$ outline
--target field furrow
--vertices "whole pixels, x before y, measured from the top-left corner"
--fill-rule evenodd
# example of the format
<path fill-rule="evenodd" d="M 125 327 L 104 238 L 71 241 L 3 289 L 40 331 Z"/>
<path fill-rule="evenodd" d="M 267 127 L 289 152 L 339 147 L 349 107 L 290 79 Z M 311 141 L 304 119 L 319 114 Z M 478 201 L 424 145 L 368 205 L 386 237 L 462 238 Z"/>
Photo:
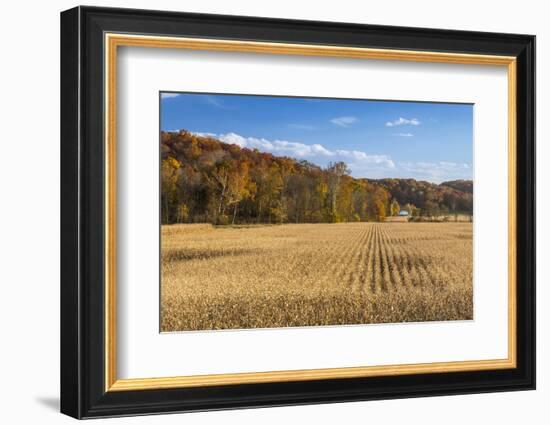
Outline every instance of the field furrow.
<path fill-rule="evenodd" d="M 360 290 L 361 282 L 364 279 L 366 271 L 366 266 L 365 261 L 367 257 L 367 248 L 371 238 L 372 238 L 372 227 L 366 225 L 362 231 L 362 236 L 351 257 L 351 261 L 342 268 L 345 272 L 345 277 L 343 281 L 348 287 L 350 291 L 356 291 Z"/>
<path fill-rule="evenodd" d="M 354 324 L 442 320 L 464 320 L 473 318 L 472 223 L 346 223 L 331 224 L 250 225 L 218 228 L 207 225 L 181 225 L 163 226 L 161 244 L 161 329 L 167 331 Z"/>
<path fill-rule="evenodd" d="M 406 265 L 401 263 L 400 261 L 396 261 L 395 253 L 396 253 L 396 245 L 391 243 L 391 238 L 387 228 L 385 228 L 383 232 L 384 245 L 385 253 L 386 260 L 390 275 L 389 279 L 390 279 L 392 286 L 394 290 L 400 290 L 404 285 L 402 281 L 401 276 L 399 269 L 403 269 Z"/>

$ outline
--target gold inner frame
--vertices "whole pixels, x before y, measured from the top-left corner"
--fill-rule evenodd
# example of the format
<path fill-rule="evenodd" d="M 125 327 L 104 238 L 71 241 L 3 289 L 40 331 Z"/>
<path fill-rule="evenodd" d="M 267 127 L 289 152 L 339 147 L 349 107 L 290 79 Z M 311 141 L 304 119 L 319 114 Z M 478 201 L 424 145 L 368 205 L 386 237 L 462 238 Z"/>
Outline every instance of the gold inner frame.
<path fill-rule="evenodd" d="M 491 370 L 516 368 L 516 352 L 516 195 L 516 58 L 512 56 L 502 56 L 382 49 L 243 41 L 151 36 L 107 33 L 104 40 L 105 52 L 105 261 L 105 391 L 121 391 L 261 383 L 364 377 Z M 117 49 L 121 46 L 238 52 L 270 54 L 313 56 L 402 61 L 501 66 L 507 67 L 508 77 L 508 357 L 504 359 L 444 362 L 354 367 L 203 375 L 166 377 L 160 378 L 118 379 L 116 369 L 117 356 L 116 293 L 116 161 Z"/>

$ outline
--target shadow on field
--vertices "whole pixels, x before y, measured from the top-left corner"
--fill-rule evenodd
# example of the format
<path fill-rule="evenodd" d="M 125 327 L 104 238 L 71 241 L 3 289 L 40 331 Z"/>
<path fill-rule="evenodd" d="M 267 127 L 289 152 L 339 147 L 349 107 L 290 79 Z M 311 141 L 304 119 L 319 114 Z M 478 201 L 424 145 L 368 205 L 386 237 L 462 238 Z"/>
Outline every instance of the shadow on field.
<path fill-rule="evenodd" d="M 199 259 L 209 259 L 233 256 L 241 256 L 259 252 L 259 249 L 207 249 L 203 250 L 177 249 L 162 252 L 162 259 L 165 261 L 187 261 Z"/>

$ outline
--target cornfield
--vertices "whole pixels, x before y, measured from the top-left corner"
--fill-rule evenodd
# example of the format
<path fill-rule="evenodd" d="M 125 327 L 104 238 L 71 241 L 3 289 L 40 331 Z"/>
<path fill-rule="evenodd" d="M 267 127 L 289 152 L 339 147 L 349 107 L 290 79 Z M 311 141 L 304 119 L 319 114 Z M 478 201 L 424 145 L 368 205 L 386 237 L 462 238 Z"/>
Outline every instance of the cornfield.
<path fill-rule="evenodd" d="M 161 331 L 173 331 L 256 328 L 458 320 L 473 319 L 473 294 L 472 223 L 343 223 L 339 224 L 295 224 L 264 226 L 213 227 L 209 225 L 171 225 L 162 227 L 161 272 Z"/>

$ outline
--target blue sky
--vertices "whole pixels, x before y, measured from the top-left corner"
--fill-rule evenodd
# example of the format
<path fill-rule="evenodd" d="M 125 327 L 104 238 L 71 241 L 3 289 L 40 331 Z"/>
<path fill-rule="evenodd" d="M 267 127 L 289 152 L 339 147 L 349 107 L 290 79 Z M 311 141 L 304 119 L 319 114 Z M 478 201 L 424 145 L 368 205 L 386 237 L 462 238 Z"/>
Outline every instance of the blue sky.
<path fill-rule="evenodd" d="M 184 129 L 201 134 L 209 134 L 225 142 L 293 158 L 304 159 L 321 166 L 336 161 L 346 161 L 355 177 L 380 178 L 388 177 L 411 178 L 439 183 L 448 180 L 473 179 L 473 104 L 461 104 L 308 98 L 241 95 L 229 95 L 162 92 L 161 97 L 161 128 L 164 132 Z"/>

